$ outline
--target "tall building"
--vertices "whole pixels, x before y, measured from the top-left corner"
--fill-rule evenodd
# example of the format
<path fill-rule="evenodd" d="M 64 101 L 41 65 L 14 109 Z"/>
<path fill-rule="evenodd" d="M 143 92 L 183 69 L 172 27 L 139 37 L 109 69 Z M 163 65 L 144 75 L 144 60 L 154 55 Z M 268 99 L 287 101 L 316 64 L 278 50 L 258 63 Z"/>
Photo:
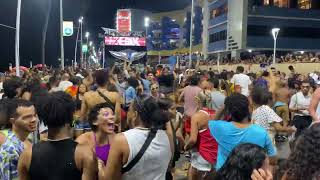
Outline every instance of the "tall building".
<path fill-rule="evenodd" d="M 209 8 L 203 8 L 209 12 L 204 14 L 209 15 L 203 19 L 208 19 L 208 23 L 204 23 L 204 29 L 208 31 L 208 43 L 203 45 L 207 47 L 207 54 L 231 54 L 231 56 L 236 58 L 240 56 L 240 53 L 250 50 L 256 51 L 269 50 L 273 50 L 274 41 L 271 32 L 272 28 L 281 28 L 277 40 L 277 49 L 280 51 L 320 51 L 320 0 L 215 0 L 207 3 Z"/>

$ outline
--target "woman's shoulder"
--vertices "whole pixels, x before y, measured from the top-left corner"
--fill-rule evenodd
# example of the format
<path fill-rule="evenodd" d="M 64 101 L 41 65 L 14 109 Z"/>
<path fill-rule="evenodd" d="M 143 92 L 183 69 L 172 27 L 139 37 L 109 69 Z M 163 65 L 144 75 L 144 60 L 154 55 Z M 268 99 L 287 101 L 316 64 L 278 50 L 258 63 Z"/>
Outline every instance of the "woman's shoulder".
<path fill-rule="evenodd" d="M 91 144 L 89 143 L 93 142 L 94 138 L 93 132 L 88 132 L 86 133 L 85 133 L 79 136 L 76 140 L 77 143 L 82 144 Z"/>

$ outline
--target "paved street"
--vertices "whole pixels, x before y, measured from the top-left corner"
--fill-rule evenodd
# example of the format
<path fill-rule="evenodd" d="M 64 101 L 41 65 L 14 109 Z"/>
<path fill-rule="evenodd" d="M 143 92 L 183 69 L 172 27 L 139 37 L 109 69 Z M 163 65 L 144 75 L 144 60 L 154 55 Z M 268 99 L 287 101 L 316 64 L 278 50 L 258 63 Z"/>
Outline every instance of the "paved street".
<path fill-rule="evenodd" d="M 174 179 L 177 180 L 186 180 L 187 178 L 187 170 L 185 170 L 185 167 L 187 160 L 184 155 L 181 155 L 181 157 L 177 163 L 176 164 L 176 168 L 175 175 Z M 278 143 L 276 144 L 278 156 L 278 158 L 280 161 L 288 158 L 288 157 L 290 153 L 290 149 L 288 141 L 283 143 Z"/>

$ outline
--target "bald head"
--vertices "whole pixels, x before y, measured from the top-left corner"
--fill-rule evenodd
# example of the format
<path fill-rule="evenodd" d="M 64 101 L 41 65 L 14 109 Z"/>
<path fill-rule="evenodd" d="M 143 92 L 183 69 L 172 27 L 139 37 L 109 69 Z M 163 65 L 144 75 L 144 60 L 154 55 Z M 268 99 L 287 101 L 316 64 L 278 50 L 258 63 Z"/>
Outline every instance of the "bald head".
<path fill-rule="evenodd" d="M 68 81 L 70 78 L 69 74 L 67 73 L 65 73 L 63 74 L 61 79 L 64 81 Z"/>

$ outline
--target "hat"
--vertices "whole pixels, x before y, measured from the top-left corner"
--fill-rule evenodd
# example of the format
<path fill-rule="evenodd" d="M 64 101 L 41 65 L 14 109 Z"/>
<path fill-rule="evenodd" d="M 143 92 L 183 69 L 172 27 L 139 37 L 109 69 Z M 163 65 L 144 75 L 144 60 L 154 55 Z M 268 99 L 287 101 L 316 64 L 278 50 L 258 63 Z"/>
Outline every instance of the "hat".
<path fill-rule="evenodd" d="M 84 79 L 84 75 L 83 77 L 79 72 L 77 75 L 76 73 L 76 77 L 81 77 L 79 78 Z"/>
<path fill-rule="evenodd" d="M 319 76 L 318 75 L 314 73 L 310 73 L 309 75 L 314 81 L 318 83 L 318 80 Z"/>

